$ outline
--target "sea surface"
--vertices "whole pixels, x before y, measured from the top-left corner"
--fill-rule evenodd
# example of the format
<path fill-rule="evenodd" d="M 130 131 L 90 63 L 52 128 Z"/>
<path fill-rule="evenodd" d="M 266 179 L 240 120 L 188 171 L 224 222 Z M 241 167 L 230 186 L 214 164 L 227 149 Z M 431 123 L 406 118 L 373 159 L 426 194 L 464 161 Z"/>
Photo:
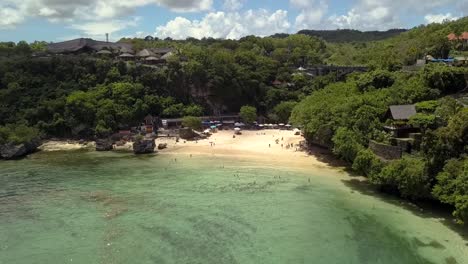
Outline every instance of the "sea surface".
<path fill-rule="evenodd" d="M 342 172 L 319 169 L 290 168 L 285 165 L 215 156 L 195 156 L 160 154 L 143 156 L 121 153 L 101 153 L 89 151 L 43 152 L 18 161 L 0 161 L 0 264 L 119 263 L 198 263 L 203 264 L 242 263 L 387 264 L 464 264 L 468 263 L 468 239 L 466 229 L 459 229 L 434 214 L 406 205 L 398 199 L 382 196 Z"/>

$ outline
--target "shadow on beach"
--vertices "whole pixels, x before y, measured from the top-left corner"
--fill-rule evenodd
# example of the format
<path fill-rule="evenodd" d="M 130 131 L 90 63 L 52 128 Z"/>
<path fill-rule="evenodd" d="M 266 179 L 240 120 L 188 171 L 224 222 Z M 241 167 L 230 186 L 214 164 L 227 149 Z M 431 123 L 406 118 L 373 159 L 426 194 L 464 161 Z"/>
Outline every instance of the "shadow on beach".
<path fill-rule="evenodd" d="M 412 212 L 413 214 L 423 218 L 431 218 L 439 219 L 441 223 L 458 233 L 465 241 L 468 247 L 468 225 L 460 225 L 455 223 L 454 219 L 451 215 L 452 208 L 448 206 L 432 200 L 420 201 L 413 201 L 405 200 L 394 195 L 387 194 L 379 190 L 379 188 L 371 184 L 366 180 L 362 180 L 350 178 L 349 180 L 341 180 L 344 184 L 352 190 L 358 192 L 363 195 L 371 196 L 382 201 L 398 206 L 402 207 Z"/>

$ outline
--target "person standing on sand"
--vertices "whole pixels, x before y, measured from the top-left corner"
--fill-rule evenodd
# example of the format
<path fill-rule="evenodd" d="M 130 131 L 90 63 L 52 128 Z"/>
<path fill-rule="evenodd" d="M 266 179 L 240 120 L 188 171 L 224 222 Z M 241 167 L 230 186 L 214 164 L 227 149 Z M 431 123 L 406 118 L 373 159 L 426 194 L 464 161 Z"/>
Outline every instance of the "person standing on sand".
<path fill-rule="evenodd" d="M 271 148 L 271 144 L 269 144 L 269 148 Z"/>

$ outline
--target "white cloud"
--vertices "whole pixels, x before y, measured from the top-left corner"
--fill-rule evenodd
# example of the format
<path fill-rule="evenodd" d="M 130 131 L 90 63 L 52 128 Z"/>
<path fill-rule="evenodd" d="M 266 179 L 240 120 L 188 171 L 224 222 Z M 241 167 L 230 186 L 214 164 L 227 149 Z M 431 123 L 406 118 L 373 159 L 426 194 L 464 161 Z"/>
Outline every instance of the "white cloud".
<path fill-rule="evenodd" d="M 179 12 L 191 12 L 206 11 L 211 9 L 213 4 L 213 0 L 152 0 L 155 2 L 160 5 L 168 8 L 174 11 Z M 127 1 L 131 2 L 133 1 L 129 0 Z"/>
<path fill-rule="evenodd" d="M 380 7 L 371 9 L 365 14 L 355 9 L 351 9 L 347 14 L 339 16 L 334 15 L 329 17 L 328 21 L 329 25 L 333 28 L 347 28 L 365 30 L 377 30 L 394 28 L 398 28 L 400 25 L 399 18 L 394 14 L 386 7 Z"/>
<path fill-rule="evenodd" d="M 18 10 L 4 6 L 0 5 L 0 29 L 9 29 L 13 28 L 18 24 L 22 23 L 24 20 L 24 18 Z"/>
<path fill-rule="evenodd" d="M 295 26 L 296 30 L 307 29 L 315 27 L 321 24 L 328 10 L 328 1 L 323 0 L 319 1 L 311 0 L 290 0 L 291 5 L 296 8 L 301 10 L 301 11 L 295 20 Z"/>
<path fill-rule="evenodd" d="M 404 25 L 401 18 L 407 16 L 421 16 L 442 7 L 461 5 L 460 3 L 463 2 L 467 3 L 468 0 L 385 0 L 358 0 L 354 6 L 344 15 L 331 15 L 327 22 L 335 27 L 342 28 L 349 28 L 365 30 L 382 30 L 392 28 L 403 27 Z"/>
<path fill-rule="evenodd" d="M 82 32 L 83 36 L 90 37 L 96 36 L 103 37 L 108 32 L 112 37 L 112 34 L 120 31 L 129 27 L 136 27 L 138 24 L 139 18 L 137 17 L 131 20 L 120 20 L 100 21 L 83 23 L 75 24 L 71 25 L 70 28 L 78 30 Z"/>
<path fill-rule="evenodd" d="M 282 32 L 287 32 L 290 27 L 290 23 L 288 22 L 287 11 L 282 10 L 278 10 L 272 13 L 264 9 L 250 10 L 243 12 L 211 12 L 204 16 L 202 20 L 191 20 L 181 17 L 177 17 L 166 24 L 167 25 L 157 26 L 155 36 L 162 38 L 170 37 L 176 39 L 184 39 L 188 37 L 202 38 L 206 37 L 236 39 L 251 34 L 262 36 Z"/>
<path fill-rule="evenodd" d="M 224 0 L 224 4 L 223 5 L 224 9 L 228 10 L 229 11 L 235 11 L 241 9 L 243 7 L 245 0 Z"/>
<path fill-rule="evenodd" d="M 136 8 L 149 5 L 156 5 L 164 7 L 175 12 L 195 12 L 212 10 L 213 0 L 72 0 L 1 0 L 0 7 L 0 14 L 1 16 L 0 27 L 13 27 L 31 17 L 42 17 L 47 19 L 52 22 L 67 21 L 67 22 L 84 20 L 97 21 L 107 19 L 112 19 L 132 14 Z"/>
<path fill-rule="evenodd" d="M 451 13 L 448 13 L 444 14 L 429 14 L 424 17 L 425 20 L 428 24 L 433 23 L 441 23 L 447 21 L 451 21 L 459 19 L 459 17 L 456 17 L 451 14 Z"/>

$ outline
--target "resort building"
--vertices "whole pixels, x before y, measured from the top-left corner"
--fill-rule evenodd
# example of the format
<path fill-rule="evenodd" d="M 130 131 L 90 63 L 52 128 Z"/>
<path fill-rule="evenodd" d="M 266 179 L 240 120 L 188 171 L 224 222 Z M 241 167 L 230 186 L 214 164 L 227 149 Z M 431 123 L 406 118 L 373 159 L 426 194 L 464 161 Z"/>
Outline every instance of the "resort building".
<path fill-rule="evenodd" d="M 404 138 L 408 137 L 409 133 L 416 131 L 412 126 L 408 124 L 409 119 L 417 113 L 415 105 L 393 105 L 389 107 L 389 108 L 386 114 L 386 118 L 390 120 L 389 124 L 383 127 L 386 131 L 391 132 L 392 136 L 396 138 Z"/>
<path fill-rule="evenodd" d="M 133 53 L 133 48 L 131 44 L 127 43 L 117 43 L 102 41 L 98 41 L 88 38 L 80 38 L 76 39 L 57 43 L 52 43 L 47 46 L 47 52 L 54 54 L 71 54 L 90 53 L 99 52 L 103 50 L 106 50 L 112 53 L 116 53 L 118 54 L 124 52 L 129 53 Z"/>

